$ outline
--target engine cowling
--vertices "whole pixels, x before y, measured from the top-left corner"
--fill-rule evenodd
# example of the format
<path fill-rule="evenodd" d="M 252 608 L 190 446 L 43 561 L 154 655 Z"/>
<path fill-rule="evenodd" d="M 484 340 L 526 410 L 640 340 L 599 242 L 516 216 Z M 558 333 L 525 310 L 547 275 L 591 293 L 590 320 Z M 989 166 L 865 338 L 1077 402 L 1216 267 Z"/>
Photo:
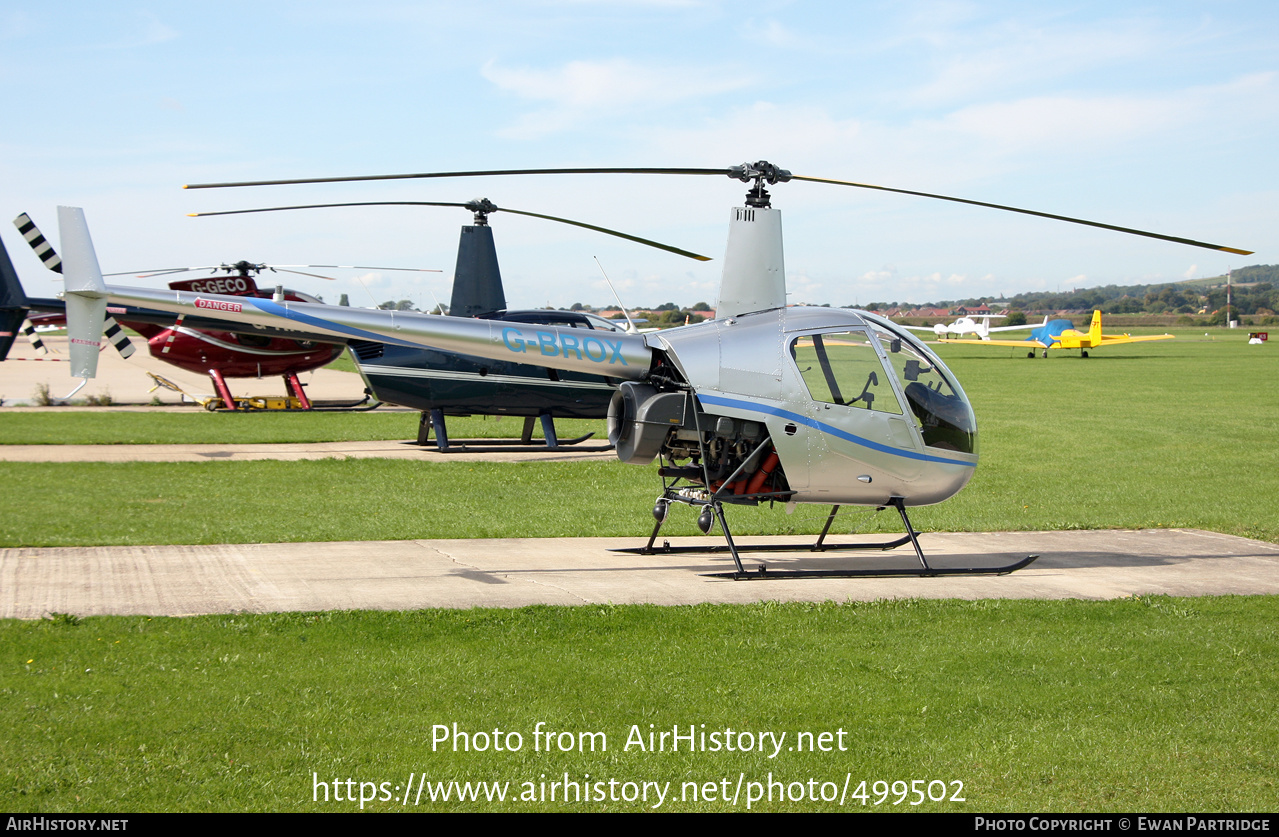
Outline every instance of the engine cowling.
<path fill-rule="evenodd" d="M 650 385 L 633 382 L 622 382 L 613 396 L 608 410 L 608 433 L 610 443 L 615 446 L 618 458 L 622 461 L 633 464 L 648 464 L 657 457 L 671 430 L 683 426 L 689 398 L 685 393 L 677 392 L 660 393 Z"/>

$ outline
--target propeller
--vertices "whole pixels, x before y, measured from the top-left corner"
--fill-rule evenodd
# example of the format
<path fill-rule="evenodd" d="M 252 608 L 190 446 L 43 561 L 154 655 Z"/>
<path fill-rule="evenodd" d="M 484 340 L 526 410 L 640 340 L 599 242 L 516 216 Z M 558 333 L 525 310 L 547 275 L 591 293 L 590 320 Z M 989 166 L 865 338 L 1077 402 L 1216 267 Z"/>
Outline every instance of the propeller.
<path fill-rule="evenodd" d="M 450 202 L 401 201 L 352 202 L 270 207 L 255 209 L 197 213 L 191 213 L 190 217 L 202 217 L 306 209 L 365 206 L 431 206 L 465 208 L 475 213 L 475 224 L 485 226 L 489 214 L 503 212 L 562 223 L 602 233 L 701 261 L 709 261 L 710 257 L 694 253 L 654 241 L 596 225 L 555 216 L 508 208 L 499 207 L 486 198 L 477 198 L 464 203 Z M 247 184 L 224 184 L 229 185 L 251 185 Z"/>
<path fill-rule="evenodd" d="M 796 175 L 765 161 L 724 168 L 644 168 L 612 167 L 497 170 L 423 173 L 195 184 L 186 184 L 185 189 L 196 189 L 275 185 L 463 177 L 562 174 L 648 174 L 725 176 L 745 182 L 755 181 L 746 203 L 751 206 L 768 206 L 768 194 L 763 185 L 796 180 L 888 192 L 935 199 L 1034 216 L 1240 255 L 1250 255 L 1254 252 L 1195 240 L 1034 210 L 919 191 L 901 189 L 843 180 Z"/>

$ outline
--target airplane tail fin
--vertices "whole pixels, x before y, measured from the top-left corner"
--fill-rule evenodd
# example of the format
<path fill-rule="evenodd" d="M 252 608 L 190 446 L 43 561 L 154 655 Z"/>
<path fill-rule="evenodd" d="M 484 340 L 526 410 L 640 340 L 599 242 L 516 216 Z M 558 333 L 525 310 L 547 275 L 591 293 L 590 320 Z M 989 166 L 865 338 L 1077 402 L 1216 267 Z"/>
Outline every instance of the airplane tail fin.
<path fill-rule="evenodd" d="M 65 283 L 65 295 L 72 376 L 86 379 L 95 377 L 106 313 L 107 294 L 83 211 L 76 207 L 58 207 L 58 214 Z"/>
<path fill-rule="evenodd" d="M 5 359 L 28 311 L 27 305 L 28 301 L 6 249 L 0 240 L 0 360 Z"/>
<path fill-rule="evenodd" d="M 1091 322 L 1089 332 L 1089 339 L 1093 346 L 1102 344 L 1102 312 L 1099 310 L 1095 310 Z"/>

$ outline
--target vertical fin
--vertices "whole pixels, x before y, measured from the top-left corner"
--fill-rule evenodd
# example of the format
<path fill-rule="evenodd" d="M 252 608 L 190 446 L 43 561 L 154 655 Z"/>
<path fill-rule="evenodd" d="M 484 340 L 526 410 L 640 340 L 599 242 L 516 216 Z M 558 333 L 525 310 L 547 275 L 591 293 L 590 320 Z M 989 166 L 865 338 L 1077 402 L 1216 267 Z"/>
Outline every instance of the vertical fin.
<path fill-rule="evenodd" d="M 59 207 L 58 212 L 61 246 L 64 257 L 63 270 L 66 291 L 65 296 L 72 377 L 87 378 L 96 377 L 97 362 L 106 315 L 107 294 L 83 211 L 78 207 Z"/>
<path fill-rule="evenodd" d="M 0 361 L 5 358 L 27 314 L 27 298 L 2 242 L 0 240 Z"/>

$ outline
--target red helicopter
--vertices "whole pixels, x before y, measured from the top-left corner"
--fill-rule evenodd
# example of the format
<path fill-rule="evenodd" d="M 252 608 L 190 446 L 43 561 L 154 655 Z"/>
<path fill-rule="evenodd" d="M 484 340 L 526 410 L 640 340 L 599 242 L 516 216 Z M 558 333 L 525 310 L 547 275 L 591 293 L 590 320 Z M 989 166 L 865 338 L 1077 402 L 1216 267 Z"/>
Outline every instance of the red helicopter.
<path fill-rule="evenodd" d="M 243 331 L 228 331 L 226 321 L 180 316 L 140 308 L 112 306 L 108 313 L 117 321 L 145 337 L 153 357 L 188 371 L 209 375 L 218 397 L 205 402 L 207 410 L 252 408 L 257 400 L 232 397 L 226 378 L 283 377 L 289 396 L 284 403 L 289 409 L 314 409 L 297 375 L 329 364 L 341 354 L 346 344 L 310 339 L 306 334 L 248 327 Z M 171 281 L 168 288 L 175 290 L 274 299 L 278 301 L 320 302 L 311 295 L 278 286 L 272 291 L 261 290 L 253 277 L 264 270 L 278 270 L 326 279 L 331 278 L 241 260 L 233 264 L 152 272 L 149 276 L 208 269 L 216 275 L 196 279 Z M 24 212 L 13 222 L 48 269 L 61 274 L 61 258 Z M 33 311 L 44 311 L 29 317 L 33 325 L 65 323 L 64 305 L 60 299 L 30 299 L 27 306 Z M 126 335 L 118 331 L 109 337 L 126 359 L 134 351 Z"/>
<path fill-rule="evenodd" d="M 326 366 L 345 350 L 345 345 L 264 333 L 241 333 L 190 327 L 180 318 L 166 326 L 135 320 L 127 313 L 120 313 L 120 321 L 146 338 L 152 356 L 191 372 L 208 374 L 224 409 L 235 410 L 238 404 L 226 382 L 227 378 L 282 376 L 290 395 L 297 400 L 297 408 L 306 410 L 312 408 L 297 374 Z M 169 282 L 170 289 L 305 302 L 318 302 L 317 298 L 298 291 L 278 288 L 273 293 L 259 289 L 253 276 L 268 266 L 241 261 L 219 269 L 227 275 Z M 218 410 L 219 405 L 210 400 L 206 407 Z"/>

